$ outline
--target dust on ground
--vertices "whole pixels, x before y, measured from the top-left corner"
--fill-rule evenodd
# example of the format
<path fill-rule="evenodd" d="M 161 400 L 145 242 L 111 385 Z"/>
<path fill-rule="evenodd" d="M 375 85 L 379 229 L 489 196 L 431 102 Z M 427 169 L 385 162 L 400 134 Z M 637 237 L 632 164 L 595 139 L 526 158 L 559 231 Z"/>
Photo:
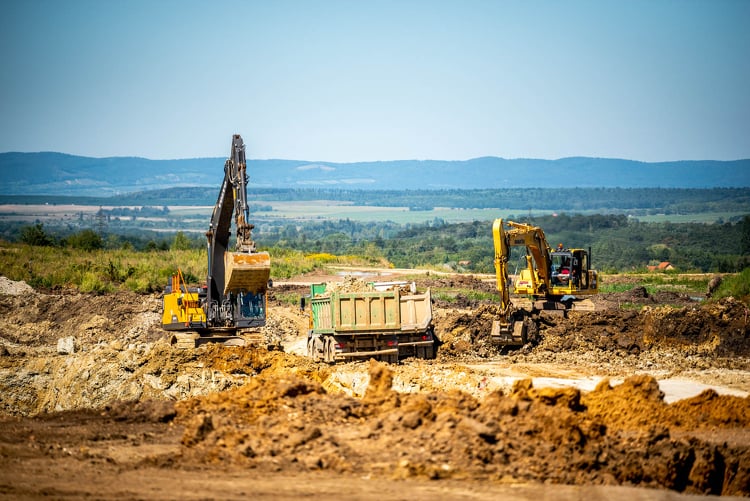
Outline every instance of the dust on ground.
<path fill-rule="evenodd" d="M 282 498 L 313 492 L 340 499 L 353 497 L 334 485 L 361 486 L 373 500 L 384 492 L 420 494 L 439 492 L 451 498 L 468 491 L 494 498 L 508 486 L 532 486 L 547 483 L 577 486 L 639 486 L 683 493 L 750 496 L 750 346 L 745 305 L 732 299 L 706 303 L 671 296 L 668 301 L 635 291 L 628 297 L 597 297 L 597 311 L 540 318 L 541 343 L 502 353 L 487 338 L 494 313 L 491 302 L 435 304 L 436 333 L 441 341 L 436 360 L 407 359 L 397 366 L 367 361 L 334 365 L 315 363 L 300 355 L 309 319 L 297 306 L 282 302 L 282 298 L 309 292 L 304 287 L 282 286 L 271 289 L 268 325 L 264 328 L 265 346 L 246 349 L 207 345 L 194 350 L 174 350 L 160 326 L 160 296 L 123 293 L 100 295 L 35 292 L 20 282 L 1 281 L 0 287 L 0 495 L 10 497 L 176 497 L 177 491 L 190 497 L 212 496 L 211 490 L 186 489 L 184 471 L 219 479 L 227 498 L 240 496 L 245 477 Z M 667 402 L 658 381 L 680 379 L 735 391 L 735 395 L 708 389 L 690 397 Z M 591 389 L 545 387 L 535 382 L 551 376 L 598 379 Z M 473 277 L 427 279 L 418 286 L 449 287 L 461 280 L 461 287 L 489 287 Z M 277 477 L 310 486 L 307 491 L 272 485 Z M 148 486 L 115 482 L 139 474 L 152 480 Z M 612 306 L 636 300 L 649 306 L 638 311 Z M 402 482 L 402 490 L 389 491 L 392 481 Z M 367 487 L 377 479 L 385 490 Z"/>

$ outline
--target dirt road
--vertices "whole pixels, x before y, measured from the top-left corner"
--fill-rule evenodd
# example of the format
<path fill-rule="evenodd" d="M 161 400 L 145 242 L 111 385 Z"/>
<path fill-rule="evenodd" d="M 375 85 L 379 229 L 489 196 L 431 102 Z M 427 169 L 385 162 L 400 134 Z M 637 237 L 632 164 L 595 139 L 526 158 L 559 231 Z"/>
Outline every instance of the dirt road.
<path fill-rule="evenodd" d="M 286 350 L 247 349 L 207 346 L 193 351 L 173 350 L 159 327 L 160 297 L 122 293 L 101 296 L 32 292 L 23 284 L 1 281 L 0 304 L 0 496 L 7 498 L 146 498 L 153 499 L 323 496 L 332 499 L 497 499 L 532 499 L 552 496 L 556 499 L 680 499 L 683 494 L 750 496 L 750 346 L 745 305 L 735 300 L 701 305 L 684 297 L 652 297 L 639 291 L 599 298 L 596 311 L 546 319 L 540 345 L 502 354 L 488 344 L 489 305 L 469 301 L 435 304 L 437 334 L 442 341 L 436 361 L 407 359 L 397 366 L 366 361 L 332 366 L 312 362 L 294 353 L 305 333 L 307 320 L 303 312 L 276 299 L 305 292 L 300 286 L 274 287 L 265 338 L 270 346 L 283 346 Z M 474 278 L 428 278 L 418 286 L 437 286 L 437 280 L 456 280 L 475 288 L 492 287 Z M 641 311 L 619 309 L 624 301 L 649 305 Z"/>

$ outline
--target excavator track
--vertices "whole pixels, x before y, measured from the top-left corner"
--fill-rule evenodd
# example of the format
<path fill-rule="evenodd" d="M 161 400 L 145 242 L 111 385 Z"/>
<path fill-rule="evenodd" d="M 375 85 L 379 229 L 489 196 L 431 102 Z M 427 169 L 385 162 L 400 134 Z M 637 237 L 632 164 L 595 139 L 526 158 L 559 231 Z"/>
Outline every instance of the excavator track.
<path fill-rule="evenodd" d="M 171 335 L 170 342 L 173 348 L 180 349 L 192 349 L 196 347 L 196 342 L 200 335 L 196 332 L 176 332 Z"/>
<path fill-rule="evenodd" d="M 232 346 L 243 347 L 249 344 L 260 344 L 262 341 L 262 335 L 258 334 L 242 337 L 234 335 L 212 335 L 202 336 L 196 332 L 174 332 L 170 339 L 170 343 L 174 349 L 194 349 L 205 344 L 214 343 L 222 344 L 225 346 Z M 254 338 L 260 335 L 260 342 Z"/>

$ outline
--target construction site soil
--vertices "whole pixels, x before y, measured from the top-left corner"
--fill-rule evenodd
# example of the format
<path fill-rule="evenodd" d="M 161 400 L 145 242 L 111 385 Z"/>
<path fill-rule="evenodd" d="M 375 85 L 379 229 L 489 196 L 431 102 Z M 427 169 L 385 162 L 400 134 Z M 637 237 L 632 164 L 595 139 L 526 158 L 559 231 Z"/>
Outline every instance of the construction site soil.
<path fill-rule="evenodd" d="M 25 284 L 0 277 L 0 498 L 209 499 L 323 497 L 329 499 L 676 499 L 715 496 L 750 496 L 750 348 L 747 306 L 739 300 L 700 301 L 674 293 L 650 295 L 641 287 L 593 298 L 594 311 L 572 311 L 566 316 L 543 313 L 539 318 L 539 343 L 512 350 L 492 346 L 489 336 L 496 305 L 463 297 L 433 302 L 435 331 L 440 343 L 435 360 L 406 359 L 395 365 L 369 360 L 331 365 L 304 358 L 308 315 L 287 299 L 309 292 L 301 285 L 276 285 L 269 292 L 269 317 L 261 346 L 236 347 L 208 344 L 193 350 L 176 349 L 160 326 L 161 296 L 126 293 L 86 295 L 70 291 L 35 291 Z M 493 285 L 468 276 L 418 279 L 417 288 L 493 290 Z"/>

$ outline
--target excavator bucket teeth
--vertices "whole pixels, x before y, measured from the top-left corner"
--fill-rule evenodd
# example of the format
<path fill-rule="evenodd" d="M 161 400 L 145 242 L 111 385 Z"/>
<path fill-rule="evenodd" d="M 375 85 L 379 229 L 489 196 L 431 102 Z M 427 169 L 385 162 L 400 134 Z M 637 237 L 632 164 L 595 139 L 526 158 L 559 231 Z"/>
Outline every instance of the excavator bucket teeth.
<path fill-rule="evenodd" d="M 270 271 L 271 263 L 269 254 L 265 252 L 243 253 L 225 252 L 225 283 L 224 294 L 233 291 L 243 290 L 253 293 L 261 292 L 266 289 L 270 275 Z"/>

